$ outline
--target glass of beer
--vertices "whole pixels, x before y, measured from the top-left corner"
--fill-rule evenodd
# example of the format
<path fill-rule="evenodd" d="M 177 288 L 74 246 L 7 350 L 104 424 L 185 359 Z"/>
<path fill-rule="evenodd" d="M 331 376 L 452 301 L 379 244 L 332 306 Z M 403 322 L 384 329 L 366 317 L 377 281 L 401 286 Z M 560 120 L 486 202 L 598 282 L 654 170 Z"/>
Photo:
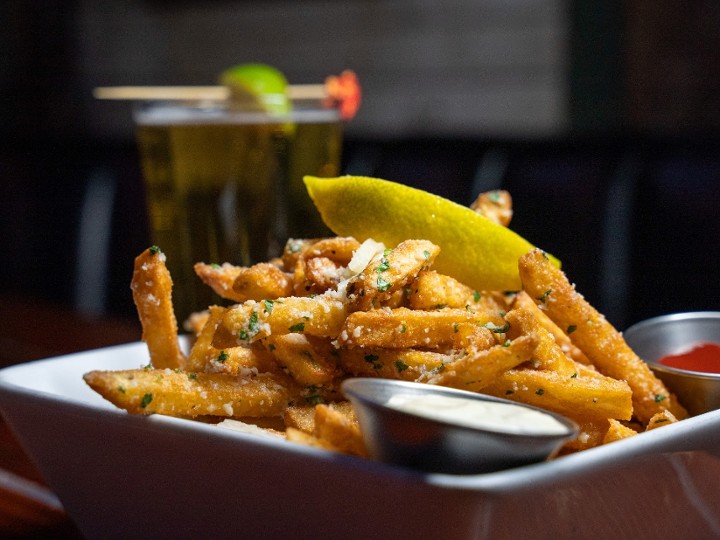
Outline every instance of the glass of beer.
<path fill-rule="evenodd" d="M 288 114 L 274 115 L 258 110 L 243 110 L 229 101 L 144 102 L 134 112 L 140 158 L 144 177 L 152 240 L 167 256 L 167 264 L 174 282 L 173 299 L 177 318 L 182 321 L 191 313 L 222 302 L 193 272 L 195 262 L 224 263 L 246 266 L 280 255 L 287 238 L 315 237 L 329 234 L 307 194 L 301 178 L 306 175 L 335 176 L 339 175 L 342 140 L 342 124 L 338 110 L 320 100 L 294 100 Z"/>

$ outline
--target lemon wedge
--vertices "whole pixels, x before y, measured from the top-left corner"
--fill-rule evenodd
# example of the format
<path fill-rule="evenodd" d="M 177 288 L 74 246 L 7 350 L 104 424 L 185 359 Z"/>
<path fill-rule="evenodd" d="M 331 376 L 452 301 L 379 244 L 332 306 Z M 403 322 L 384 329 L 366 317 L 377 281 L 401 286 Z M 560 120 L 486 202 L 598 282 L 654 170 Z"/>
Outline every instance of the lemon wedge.
<path fill-rule="evenodd" d="M 276 115 L 288 114 L 291 109 L 291 102 L 287 95 L 288 81 L 282 72 L 271 66 L 259 63 L 246 63 L 234 66 L 223 71 L 219 79 L 219 83 L 229 88 L 233 105 L 239 108 L 261 111 Z"/>
<path fill-rule="evenodd" d="M 369 238 L 393 247 L 405 239 L 427 239 L 440 246 L 441 251 L 432 268 L 449 275 L 478 290 L 515 291 L 521 287 L 518 269 L 518 258 L 535 247 L 531 243 L 509 229 L 493 222 L 469 208 L 421 190 L 393 182 L 376 178 L 353 176 L 326 178 L 306 176 L 304 181 L 309 194 L 325 223 L 336 235 L 354 237 L 361 242 Z M 559 260 L 551 258 L 559 267 Z"/>

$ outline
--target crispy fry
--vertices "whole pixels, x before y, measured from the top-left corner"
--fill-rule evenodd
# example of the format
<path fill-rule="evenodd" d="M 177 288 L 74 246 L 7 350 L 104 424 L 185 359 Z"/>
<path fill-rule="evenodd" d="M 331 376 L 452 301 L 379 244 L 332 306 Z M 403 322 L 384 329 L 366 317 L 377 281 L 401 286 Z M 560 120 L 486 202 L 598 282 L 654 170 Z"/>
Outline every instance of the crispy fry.
<path fill-rule="evenodd" d="M 327 290 L 336 288 L 340 282 L 348 277 L 348 273 L 345 267 L 339 265 L 328 258 L 324 257 L 314 257 L 309 259 L 302 258 L 297 262 L 295 270 L 293 274 L 293 289 L 295 293 L 300 296 L 306 296 L 325 293 Z"/>
<path fill-rule="evenodd" d="M 288 378 L 275 374 L 266 374 L 240 379 L 220 373 L 188 373 L 181 370 L 161 369 L 136 369 L 121 371 L 93 371 L 84 376 L 86 383 L 107 400 L 133 414 L 148 414 L 155 413 L 185 417 L 194 417 L 202 415 L 211 415 L 225 417 L 248 417 L 279 416 L 296 395 L 297 390 Z"/>
<path fill-rule="evenodd" d="M 258 263 L 252 266 L 242 269 L 238 274 L 232 286 L 235 301 L 242 302 L 249 300 L 259 301 L 265 299 L 273 300 L 279 298 L 292 295 L 293 291 L 293 284 L 290 276 L 272 263 Z"/>
<path fill-rule="evenodd" d="M 406 308 L 389 309 L 385 308 L 367 311 L 356 311 L 348 316 L 338 336 L 338 345 L 345 347 L 380 347 L 404 349 L 418 347 L 431 349 L 452 343 L 461 323 L 470 323 L 485 326 L 494 331 L 502 332 L 506 324 L 499 314 L 494 312 L 474 312 L 466 310 L 448 308 L 432 311 L 413 310 Z"/>
<path fill-rule="evenodd" d="M 678 418 L 684 418 L 688 415 L 676 398 L 652 372 L 648 366 L 628 346 L 620 333 L 577 292 L 561 270 L 552 265 L 542 251 L 535 249 L 520 258 L 519 267 L 523 289 L 540 304 L 552 320 L 561 328 L 568 329 L 572 340 L 602 373 L 619 380 L 625 380 L 632 387 L 634 415 L 645 424 L 658 412 L 669 410 Z"/>
<path fill-rule="evenodd" d="M 315 297 L 288 297 L 272 301 L 268 300 L 261 302 L 249 301 L 229 308 L 225 314 L 213 340 L 213 346 L 219 349 L 248 344 L 273 334 L 285 334 L 295 332 L 318 336 L 334 336 L 339 333 L 347 313 L 347 306 L 333 290 Z"/>
<path fill-rule="evenodd" d="M 364 457 L 368 455 L 362 437 L 358 421 L 351 406 L 346 401 L 344 405 L 340 403 L 330 405 L 320 404 L 315 407 L 315 422 L 314 433 L 319 439 L 327 441 L 340 451 L 349 454 Z"/>
<path fill-rule="evenodd" d="M 408 302 L 410 308 L 423 310 L 438 309 L 445 307 L 458 308 L 470 307 L 476 310 L 494 307 L 486 302 L 481 303 L 481 301 L 490 298 L 474 290 L 451 277 L 432 270 L 419 272 L 417 278 L 409 285 Z"/>
<path fill-rule="evenodd" d="M 510 193 L 505 190 L 494 190 L 482 193 L 469 205 L 473 210 L 500 225 L 507 227 L 511 221 L 513 213 L 512 206 L 512 199 Z"/>
<path fill-rule="evenodd" d="M 603 439 L 603 444 L 605 444 L 637 435 L 637 432 L 618 421 L 610 418 L 609 423 L 609 427 Z"/>
<path fill-rule="evenodd" d="M 313 433 L 315 428 L 315 405 L 291 405 L 284 410 L 282 416 L 286 428 L 292 428 L 297 429 L 306 433 Z"/>
<path fill-rule="evenodd" d="M 572 418 L 611 419 L 630 420 L 632 413 L 631 390 L 625 382 L 606 377 L 560 376 L 557 372 L 529 369 L 512 369 L 498 376 L 491 385 L 482 389 L 484 393 L 525 403 L 547 409 Z"/>
<path fill-rule="evenodd" d="M 552 370 L 563 376 L 570 376 L 577 372 L 574 361 L 567 357 L 555 340 L 553 336 L 538 320 L 531 311 L 524 308 L 517 308 L 508 312 L 505 318 L 510 325 L 509 336 L 535 334 L 538 338 L 538 344 L 533 357 L 539 369 Z"/>
<path fill-rule="evenodd" d="M 142 338 L 147 344 L 152 365 L 157 368 L 182 368 L 185 363 L 185 357 L 179 346 L 177 321 L 173 310 L 172 299 L 172 280 L 165 264 L 165 255 L 154 246 L 142 252 L 135 260 L 131 288 L 142 328 Z"/>
<path fill-rule="evenodd" d="M 407 240 L 402 242 L 394 249 L 388 249 L 383 253 L 373 258 L 364 270 L 348 282 L 347 293 L 351 311 L 366 310 L 378 305 L 397 291 L 401 290 L 416 277 L 420 271 L 430 266 L 440 250 L 438 246 L 426 240 Z"/>
<path fill-rule="evenodd" d="M 409 349 L 363 348 L 343 348 L 338 351 L 338 363 L 348 373 L 355 376 L 376 377 L 414 381 L 428 373 L 438 369 L 454 359 L 451 355 L 442 353 Z"/>
<path fill-rule="evenodd" d="M 330 347 L 329 342 L 324 352 L 312 344 L 305 335 L 296 333 L 291 334 L 271 335 L 267 340 L 268 346 L 279 363 L 286 368 L 291 377 L 303 386 L 314 385 L 320 385 L 333 380 L 337 374 L 337 364 L 329 353 Z"/>
<path fill-rule="evenodd" d="M 286 431 L 286 439 L 289 441 L 334 452 L 340 452 L 340 450 L 326 440 L 320 438 L 311 433 L 308 433 L 297 428 L 289 427 Z"/>
<path fill-rule="evenodd" d="M 525 291 L 519 291 L 515 297 L 512 306 L 514 308 L 523 308 L 529 310 L 536 322 L 550 332 L 562 351 L 569 357 L 578 362 L 585 364 L 590 364 L 590 360 L 585 355 L 572 341 L 568 335 L 548 317 L 548 316 Z"/>
<path fill-rule="evenodd" d="M 209 264 L 202 262 L 197 262 L 193 267 L 197 276 L 217 294 L 221 297 L 236 302 L 240 302 L 246 299 L 233 290 L 233 284 L 238 275 L 245 269 L 228 263 L 218 264 Z"/>
<path fill-rule="evenodd" d="M 498 345 L 486 350 L 477 351 L 447 365 L 436 375 L 429 378 L 427 382 L 434 384 L 472 391 L 479 391 L 488 386 L 501 374 L 531 359 L 540 340 L 535 334 L 529 334 L 518 337 L 507 345 Z"/>
<path fill-rule="evenodd" d="M 654 415 L 650 420 L 647 425 L 646 430 L 647 431 L 670 424 L 679 421 L 669 410 L 664 410 Z"/>

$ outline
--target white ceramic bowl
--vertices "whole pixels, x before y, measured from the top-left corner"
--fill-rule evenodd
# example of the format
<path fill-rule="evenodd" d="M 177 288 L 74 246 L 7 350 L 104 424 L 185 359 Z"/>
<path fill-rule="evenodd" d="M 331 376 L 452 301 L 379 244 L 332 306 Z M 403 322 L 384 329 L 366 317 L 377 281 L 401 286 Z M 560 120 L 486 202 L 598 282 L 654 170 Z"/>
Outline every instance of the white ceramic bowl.
<path fill-rule="evenodd" d="M 419 538 L 478 539 L 501 538 L 707 538 L 720 536 L 720 507 L 717 503 L 717 487 L 720 482 L 720 411 L 715 411 L 598 448 L 546 462 L 493 473 L 473 475 L 426 474 L 247 433 L 235 432 L 199 422 L 161 416 L 137 417 L 116 409 L 85 386 L 81 374 L 96 368 L 123 369 L 147 364 L 146 346 L 138 343 L 9 367 L 0 372 L 0 409 L 83 534 L 89 539 L 140 538 L 348 539 Z"/>

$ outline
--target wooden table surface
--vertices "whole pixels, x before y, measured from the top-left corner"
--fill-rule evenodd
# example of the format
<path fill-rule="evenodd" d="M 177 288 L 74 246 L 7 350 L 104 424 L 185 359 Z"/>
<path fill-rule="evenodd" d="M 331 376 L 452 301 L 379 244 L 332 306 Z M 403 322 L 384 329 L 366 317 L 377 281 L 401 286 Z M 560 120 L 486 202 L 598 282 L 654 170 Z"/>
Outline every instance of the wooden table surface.
<path fill-rule="evenodd" d="M 50 305 L 33 300 L 0 295 L 0 368 L 19 363 L 138 340 L 142 334 L 137 321 L 84 316 L 69 309 Z M 70 518 L 65 514 L 59 501 L 47 487 L 41 475 L 0 415 L 0 538 L 33 539 L 37 538 L 79 540 L 83 537 Z"/>

